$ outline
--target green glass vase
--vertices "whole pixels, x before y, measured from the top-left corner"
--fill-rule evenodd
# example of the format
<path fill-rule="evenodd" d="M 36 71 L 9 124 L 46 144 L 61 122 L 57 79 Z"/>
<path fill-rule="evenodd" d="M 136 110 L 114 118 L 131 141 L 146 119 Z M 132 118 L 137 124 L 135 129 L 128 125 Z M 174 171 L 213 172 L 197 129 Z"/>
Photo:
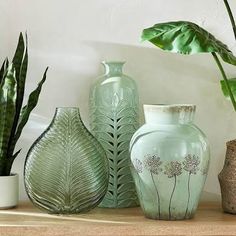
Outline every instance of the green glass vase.
<path fill-rule="evenodd" d="M 104 150 L 97 140 L 91 135 L 84 125 L 80 117 L 79 108 L 57 108 L 52 122 L 43 134 L 38 138 L 29 151 L 26 159 L 24 171 L 24 180 L 27 193 L 31 201 L 38 207 L 45 210 L 50 213 L 61 214 L 69 214 L 85 212 L 97 206 L 103 198 L 107 190 L 109 175 L 108 161 Z"/>
<path fill-rule="evenodd" d="M 208 170 L 210 154 L 208 141 L 204 134 L 193 122 L 196 106 L 189 104 L 174 104 L 170 105 L 144 105 L 145 123 L 133 136 L 130 145 L 132 165 L 132 171 L 135 181 L 140 201 L 141 206 L 146 217 L 154 219 L 169 220 L 178 220 L 189 219 L 193 217 L 196 211 L 200 197 L 206 178 Z"/>
<path fill-rule="evenodd" d="M 100 207 L 117 208 L 130 207 L 138 205 L 138 200 L 133 179 L 131 173 L 130 168 L 129 143 L 132 136 L 139 126 L 139 120 L 138 116 L 139 112 L 139 102 L 137 88 L 135 81 L 122 73 L 122 69 L 124 62 L 103 62 L 105 69 L 105 74 L 98 79 L 91 89 L 90 96 L 90 121 L 91 131 L 106 151 L 107 156 L 109 160 L 110 172 L 110 176 L 108 190 L 100 206 Z"/>

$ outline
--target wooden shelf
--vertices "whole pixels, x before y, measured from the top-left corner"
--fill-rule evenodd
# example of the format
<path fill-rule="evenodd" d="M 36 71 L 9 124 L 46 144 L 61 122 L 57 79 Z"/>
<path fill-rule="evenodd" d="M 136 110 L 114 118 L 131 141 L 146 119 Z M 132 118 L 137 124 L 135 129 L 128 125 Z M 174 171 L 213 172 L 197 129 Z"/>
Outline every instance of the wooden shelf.
<path fill-rule="evenodd" d="M 0 211 L 0 236 L 14 236 L 18 235 L 31 236 L 46 236 L 67 235 L 65 236 L 76 235 L 86 236 L 91 235 L 97 236 L 104 235 L 111 236 L 120 235 L 124 236 L 129 235 L 236 235 L 236 215 L 224 214 L 221 209 L 220 203 L 204 203 L 200 205 L 195 218 L 191 220 L 170 222 L 168 221 L 158 221 L 147 219 L 143 216 L 140 208 L 118 209 L 102 209 L 98 208 L 93 210 L 86 214 L 67 216 L 50 215 L 40 211 L 27 202 L 28 203 L 21 203 L 18 208 Z"/>

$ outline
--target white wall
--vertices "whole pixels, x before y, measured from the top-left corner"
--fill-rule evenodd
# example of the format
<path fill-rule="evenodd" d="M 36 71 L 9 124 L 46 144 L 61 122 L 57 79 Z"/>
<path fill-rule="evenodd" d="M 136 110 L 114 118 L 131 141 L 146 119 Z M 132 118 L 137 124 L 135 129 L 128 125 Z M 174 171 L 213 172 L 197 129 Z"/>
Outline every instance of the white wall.
<path fill-rule="evenodd" d="M 0 7 L 0 59 L 12 55 L 15 49 L 19 31 L 27 31 L 29 40 L 29 68 L 27 89 L 33 89 L 40 78 L 46 65 L 50 66 L 48 77 L 37 108 L 35 109 L 18 145 L 23 148 L 22 152 L 15 162 L 13 169 L 22 175 L 24 161 L 26 153 L 33 141 L 44 129 L 50 121 L 57 106 L 80 106 L 82 116 L 87 124 L 88 110 L 87 104 L 89 87 L 98 75 L 102 73 L 102 69 L 99 63 L 103 60 L 127 60 L 125 72 L 135 78 L 140 89 L 141 103 L 193 103 L 197 105 L 196 124 L 203 129 L 209 138 L 212 152 L 212 159 L 209 174 L 205 188 L 206 191 L 215 194 L 220 194 L 217 176 L 222 167 L 225 153 L 225 141 L 236 138 L 236 116 L 229 101 L 226 101 L 221 93 L 219 84 L 220 74 L 210 55 L 185 56 L 170 54 L 159 50 L 146 43 L 140 44 L 139 39 L 142 29 L 158 22 L 176 20 L 188 20 L 193 21 L 206 28 L 229 45 L 232 51 L 235 47 L 231 27 L 222 1 L 208 0 L 128 0 L 42 0 L 0 0 Z M 235 76 L 236 70 L 231 66 L 226 66 L 229 76 Z M 26 198 L 22 180 L 21 182 L 21 198 Z M 232 9 L 236 9 L 236 2 L 231 0 Z"/>

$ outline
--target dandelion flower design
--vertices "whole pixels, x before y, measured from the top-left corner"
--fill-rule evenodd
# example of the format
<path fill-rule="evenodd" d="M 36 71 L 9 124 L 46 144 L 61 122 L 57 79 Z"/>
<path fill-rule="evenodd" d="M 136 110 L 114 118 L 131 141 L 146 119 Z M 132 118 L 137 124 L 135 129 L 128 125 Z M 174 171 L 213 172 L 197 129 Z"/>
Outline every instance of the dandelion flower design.
<path fill-rule="evenodd" d="M 143 171 L 143 164 L 139 159 L 135 158 L 132 162 L 134 167 L 137 172 L 138 173 L 142 173 Z"/>
<path fill-rule="evenodd" d="M 159 157 L 156 155 L 147 155 L 145 158 L 144 162 L 144 166 L 153 174 L 154 174 L 158 175 L 162 170 L 162 168 L 160 167 L 162 163 L 162 161 L 160 161 L 160 157 Z"/>
<path fill-rule="evenodd" d="M 134 158 L 132 161 L 133 166 L 137 173 L 136 178 L 136 179 L 138 182 L 138 187 L 136 182 L 136 189 L 140 196 L 141 201 L 140 202 L 140 203 L 144 210 L 145 212 L 145 207 L 144 203 L 143 206 L 142 204 L 144 201 L 143 200 L 142 187 L 141 178 L 139 174 L 143 173 L 143 165 L 142 160 L 141 162 L 138 158 Z"/>
<path fill-rule="evenodd" d="M 149 154 L 145 156 L 144 163 L 145 168 L 150 172 L 153 184 L 155 188 L 157 197 L 157 198 L 158 216 L 160 220 L 161 205 L 160 204 L 160 197 L 157 185 L 156 184 L 154 179 L 153 174 L 158 175 L 161 171 L 162 173 L 162 168 L 160 166 L 162 165 L 162 161 L 159 159 L 161 158 L 156 155 L 151 155 Z"/>
<path fill-rule="evenodd" d="M 210 166 L 205 166 L 200 170 L 202 174 L 203 175 L 207 175 L 209 167 Z"/>
<path fill-rule="evenodd" d="M 196 174 L 199 169 L 200 169 L 199 167 L 200 161 L 199 157 L 195 155 L 190 155 L 190 154 L 186 156 L 184 161 L 183 162 L 183 169 L 190 173 L 191 174 Z"/>
<path fill-rule="evenodd" d="M 182 173 L 182 164 L 180 162 L 176 161 L 171 161 L 165 165 L 165 169 L 164 174 L 165 174 L 169 177 L 167 178 L 173 178 L 174 176 L 174 184 L 170 199 L 169 204 L 169 219 L 171 219 L 171 206 L 173 195 L 175 191 L 176 185 L 177 176 L 181 175 Z"/>
<path fill-rule="evenodd" d="M 182 166 L 180 162 L 176 161 L 172 161 L 170 162 L 165 165 L 165 168 L 164 175 L 165 173 L 168 177 L 169 178 L 175 177 L 180 175 L 181 173 L 182 175 Z"/>
<path fill-rule="evenodd" d="M 191 192 L 190 191 L 190 179 L 192 174 L 195 175 L 196 175 L 199 170 L 200 170 L 199 166 L 200 162 L 200 158 L 198 156 L 194 155 L 192 155 L 188 154 L 185 158 L 182 164 L 183 164 L 183 169 L 188 172 L 188 197 L 186 209 L 185 214 L 185 218 L 187 217 L 189 204 Z"/>

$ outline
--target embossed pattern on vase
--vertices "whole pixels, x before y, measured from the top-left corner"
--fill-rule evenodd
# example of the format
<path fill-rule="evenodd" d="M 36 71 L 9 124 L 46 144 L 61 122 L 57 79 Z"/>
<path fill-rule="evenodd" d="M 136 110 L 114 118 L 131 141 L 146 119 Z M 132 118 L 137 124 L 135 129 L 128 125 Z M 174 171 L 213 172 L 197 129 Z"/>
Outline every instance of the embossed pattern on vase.
<path fill-rule="evenodd" d="M 37 206 L 51 213 L 59 213 L 64 214 L 77 213 L 87 211 L 97 206 L 104 196 L 106 192 L 108 183 L 108 164 L 104 150 L 94 137 L 90 134 L 81 121 L 78 109 L 74 108 L 60 108 L 57 112 L 50 126 L 36 141 L 31 148 L 27 156 L 24 175 L 25 179 L 25 184 L 28 195 L 33 203 Z"/>
<path fill-rule="evenodd" d="M 167 162 L 163 161 L 156 155 L 149 155 L 145 156 L 143 162 L 136 158 L 132 161 L 133 166 L 134 170 L 135 179 L 139 179 L 137 184 L 138 188 L 142 188 L 141 184 L 142 178 L 140 175 L 145 171 L 149 172 L 156 194 L 157 195 L 153 195 L 152 201 L 153 205 L 155 205 L 157 209 L 158 213 L 157 219 L 183 219 L 181 218 L 187 219 L 193 217 L 193 208 L 191 209 L 189 205 L 191 197 L 191 190 L 194 186 L 191 185 L 191 179 L 196 175 L 201 175 L 206 176 L 208 167 L 208 163 L 207 165 L 200 163 L 200 158 L 197 156 L 188 154 L 181 163 L 179 160 Z M 182 214 L 177 215 L 176 212 L 172 216 L 172 200 L 175 193 L 176 188 L 176 184 L 180 176 L 184 174 L 183 172 L 187 172 L 188 176 L 186 180 L 186 184 L 187 192 L 186 191 L 187 198 L 185 210 Z M 158 174 L 166 175 L 169 179 L 173 179 L 173 187 L 169 199 L 168 210 L 168 214 L 161 213 L 161 205 L 159 189 L 158 184 Z M 143 190 L 139 189 L 140 198 L 142 199 L 141 202 L 143 202 L 143 196 L 142 191 Z"/>
<path fill-rule="evenodd" d="M 133 179 L 130 170 L 129 142 L 133 134 L 138 129 L 138 99 L 136 86 L 133 80 L 121 74 L 117 74 L 116 67 L 113 75 L 112 71 L 100 79 L 91 90 L 90 97 L 90 126 L 92 132 L 102 145 L 106 151 L 107 156 L 109 160 L 110 170 L 110 177 L 108 190 L 100 206 L 105 207 L 118 208 L 136 206 L 138 201 Z M 117 66 L 115 65 L 107 65 L 110 66 Z"/>

